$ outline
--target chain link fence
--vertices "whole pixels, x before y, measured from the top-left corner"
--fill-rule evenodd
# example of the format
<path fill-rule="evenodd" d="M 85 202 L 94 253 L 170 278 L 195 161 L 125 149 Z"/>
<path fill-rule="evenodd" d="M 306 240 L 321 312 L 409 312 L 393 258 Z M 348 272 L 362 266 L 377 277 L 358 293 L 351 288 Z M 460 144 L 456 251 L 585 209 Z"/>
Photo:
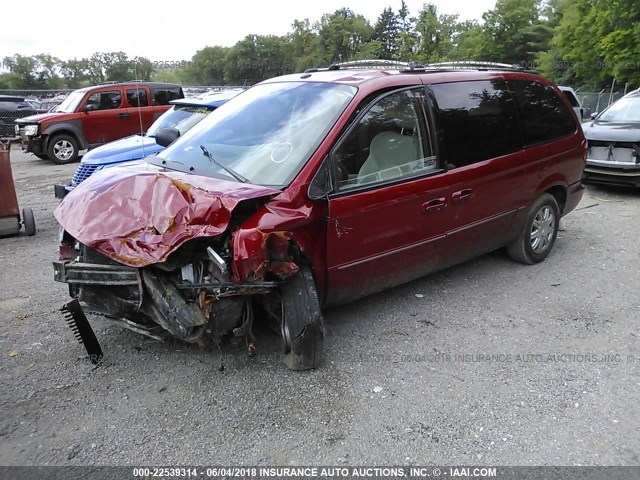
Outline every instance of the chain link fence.
<path fill-rule="evenodd" d="M 600 112 L 623 96 L 624 96 L 624 92 L 607 92 L 603 91 L 599 92 L 582 92 L 578 91 L 577 95 L 580 100 L 583 107 L 589 108 L 592 113 L 596 113 Z"/>

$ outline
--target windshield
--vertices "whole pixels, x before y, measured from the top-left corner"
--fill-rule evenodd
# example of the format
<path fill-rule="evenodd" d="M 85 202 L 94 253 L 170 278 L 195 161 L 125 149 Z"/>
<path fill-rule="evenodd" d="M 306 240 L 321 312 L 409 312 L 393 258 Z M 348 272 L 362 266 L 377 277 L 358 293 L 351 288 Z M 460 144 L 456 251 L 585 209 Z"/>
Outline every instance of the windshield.
<path fill-rule="evenodd" d="M 607 122 L 618 122 L 622 123 L 629 122 L 640 122 L 640 96 L 634 97 L 622 98 L 612 105 L 597 118 L 598 121 Z"/>
<path fill-rule="evenodd" d="M 176 105 L 165 112 L 153 123 L 147 132 L 147 136 L 154 137 L 157 133 L 159 129 L 166 128 L 175 128 L 179 130 L 181 136 L 204 118 L 212 110 L 205 107 L 185 106 Z"/>
<path fill-rule="evenodd" d="M 59 112 L 70 113 L 75 112 L 79 104 L 84 96 L 84 92 L 78 91 L 74 91 L 69 94 L 62 103 L 53 109 L 52 112 Z"/>
<path fill-rule="evenodd" d="M 167 167 L 199 174 L 234 179 L 233 175 L 218 164 L 222 164 L 253 184 L 282 187 L 290 183 L 310 157 L 354 96 L 357 90 L 352 86 L 323 83 L 288 82 L 257 85 L 228 103 L 214 115 L 208 117 L 156 157 Z"/>

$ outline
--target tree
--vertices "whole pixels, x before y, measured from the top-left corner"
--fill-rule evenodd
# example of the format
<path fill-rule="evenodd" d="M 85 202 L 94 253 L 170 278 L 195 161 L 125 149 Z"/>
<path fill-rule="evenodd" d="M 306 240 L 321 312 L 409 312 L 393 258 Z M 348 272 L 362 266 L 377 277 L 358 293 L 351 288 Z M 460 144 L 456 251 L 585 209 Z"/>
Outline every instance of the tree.
<path fill-rule="evenodd" d="M 439 14 L 435 5 L 431 4 L 425 4 L 418 17 L 416 27 L 416 32 L 418 37 L 417 52 L 417 59 L 420 61 L 433 62 L 449 60 L 456 44 L 454 44 L 458 28 L 457 15 Z"/>
<path fill-rule="evenodd" d="M 74 59 L 61 62 L 61 72 L 66 84 L 70 88 L 79 88 L 87 79 L 88 63 L 87 59 Z"/>
<path fill-rule="evenodd" d="M 415 18 L 411 17 L 407 6 L 404 0 L 401 0 L 401 7 L 398 12 L 399 27 L 398 50 L 398 59 L 404 61 L 414 61 L 416 58 L 416 52 L 418 41 L 414 28 Z"/>
<path fill-rule="evenodd" d="M 290 60 L 289 71 L 303 71 L 308 68 L 322 66 L 323 62 L 320 53 L 319 37 L 317 32 L 311 26 L 309 19 L 295 20 L 292 25 L 293 30 L 288 36 L 288 43 L 289 47 L 288 56 Z"/>
<path fill-rule="evenodd" d="M 185 67 L 178 72 L 179 77 L 186 83 L 196 85 L 201 85 L 220 84 L 224 83 L 225 63 L 229 48 L 217 46 L 206 47 L 196 52 L 193 56 L 191 60 L 187 62 Z"/>
<path fill-rule="evenodd" d="M 375 58 L 396 59 L 399 51 L 400 17 L 389 7 L 386 7 L 378 18 L 373 30 L 373 41 L 379 42 L 376 44 L 371 44 L 367 47 Z"/>
<path fill-rule="evenodd" d="M 485 35 L 480 48 L 487 60 L 518 64 L 534 61 L 536 53 L 547 49 L 552 36 L 552 30 L 545 26 L 539 15 L 538 8 L 538 0 L 497 0 L 495 9 L 483 13 Z"/>
<path fill-rule="evenodd" d="M 351 9 L 343 8 L 336 11 L 332 14 L 324 14 L 317 26 L 317 30 L 319 31 L 321 55 L 327 63 L 347 61 L 353 58 L 363 44 L 370 41 L 373 35 L 373 29 L 366 18 L 364 16 L 355 14 Z"/>
<path fill-rule="evenodd" d="M 476 60 L 481 61 L 487 59 L 483 50 L 483 46 L 489 41 L 486 38 L 487 35 L 483 29 L 483 27 L 474 20 L 472 21 L 468 20 L 457 25 L 456 47 L 451 53 L 450 60 Z"/>

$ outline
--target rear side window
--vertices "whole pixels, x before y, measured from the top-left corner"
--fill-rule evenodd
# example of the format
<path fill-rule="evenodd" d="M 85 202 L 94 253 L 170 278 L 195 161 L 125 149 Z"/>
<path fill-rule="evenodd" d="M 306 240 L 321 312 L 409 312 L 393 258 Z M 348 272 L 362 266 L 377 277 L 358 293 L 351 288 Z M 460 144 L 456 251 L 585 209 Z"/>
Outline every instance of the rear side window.
<path fill-rule="evenodd" d="M 518 126 L 516 112 L 512 97 L 503 80 L 488 80 L 430 85 L 431 97 L 440 149 L 439 153 L 449 169 L 468 165 L 508 154 L 521 149 L 521 133 Z"/>
<path fill-rule="evenodd" d="M 121 99 L 121 95 L 120 91 L 109 91 L 105 92 L 95 93 L 90 95 L 87 101 L 87 105 L 96 105 L 97 110 L 103 110 L 119 108 L 122 102 Z"/>
<path fill-rule="evenodd" d="M 168 105 L 171 100 L 177 99 L 184 98 L 184 95 L 180 86 L 163 86 L 161 87 L 151 87 L 151 91 L 153 96 L 153 105 Z"/>
<path fill-rule="evenodd" d="M 144 107 L 148 105 L 147 93 L 145 89 L 126 89 L 127 100 L 130 105 L 134 107 Z"/>
<path fill-rule="evenodd" d="M 553 89 L 546 85 L 533 81 L 509 81 L 522 125 L 524 146 L 529 146 L 549 142 L 573 134 L 577 127 L 571 113 Z"/>

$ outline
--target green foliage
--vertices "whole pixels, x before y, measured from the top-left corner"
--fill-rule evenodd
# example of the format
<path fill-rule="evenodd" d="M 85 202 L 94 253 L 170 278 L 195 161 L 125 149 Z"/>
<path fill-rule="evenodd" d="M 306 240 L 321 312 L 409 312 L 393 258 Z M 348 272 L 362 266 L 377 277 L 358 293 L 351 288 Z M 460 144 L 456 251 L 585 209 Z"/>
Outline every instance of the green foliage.
<path fill-rule="evenodd" d="M 417 60 L 424 62 L 435 62 L 449 60 L 455 48 L 455 41 L 458 28 L 457 15 L 439 14 L 435 5 L 431 4 L 425 4 L 419 14 L 416 25 L 416 31 L 418 39 L 417 52 Z"/>
<path fill-rule="evenodd" d="M 331 14 L 324 14 L 316 27 L 319 36 L 320 56 L 328 63 L 344 61 L 354 58 L 359 51 L 361 46 L 371 40 L 373 36 L 373 29 L 368 21 L 364 16 L 355 14 L 350 8 L 342 8 Z"/>
<path fill-rule="evenodd" d="M 374 27 L 372 41 L 364 45 L 361 49 L 359 53 L 363 58 L 372 58 L 393 59 L 397 58 L 399 51 L 400 18 L 390 7 L 386 7 L 380 15 Z"/>
<path fill-rule="evenodd" d="M 416 16 L 412 16 L 404 0 L 400 0 L 398 11 L 385 7 L 372 26 L 366 18 L 347 7 L 324 15 L 316 23 L 306 19 L 294 21 L 286 36 L 248 35 L 231 47 L 207 46 L 197 51 L 189 61 L 167 65 L 141 57 L 130 58 L 123 52 L 96 52 L 89 58 L 62 60 L 47 54 L 25 56 L 17 54 L 3 59 L 4 73 L 0 73 L 0 88 L 10 89 L 31 88 L 76 88 L 109 80 L 122 81 L 135 79 L 164 81 L 195 85 L 216 84 L 251 84 L 270 77 L 355 59 L 382 58 L 424 62 L 467 60 L 495 61 L 520 65 L 538 70 L 557 82 L 599 88 L 610 85 L 614 78 L 619 83 L 628 82 L 633 86 L 640 86 L 640 2 L 636 0 L 497 0 L 495 7 L 483 13 L 483 21 L 459 21 L 458 16 L 440 13 L 434 4 L 425 3 Z"/>

